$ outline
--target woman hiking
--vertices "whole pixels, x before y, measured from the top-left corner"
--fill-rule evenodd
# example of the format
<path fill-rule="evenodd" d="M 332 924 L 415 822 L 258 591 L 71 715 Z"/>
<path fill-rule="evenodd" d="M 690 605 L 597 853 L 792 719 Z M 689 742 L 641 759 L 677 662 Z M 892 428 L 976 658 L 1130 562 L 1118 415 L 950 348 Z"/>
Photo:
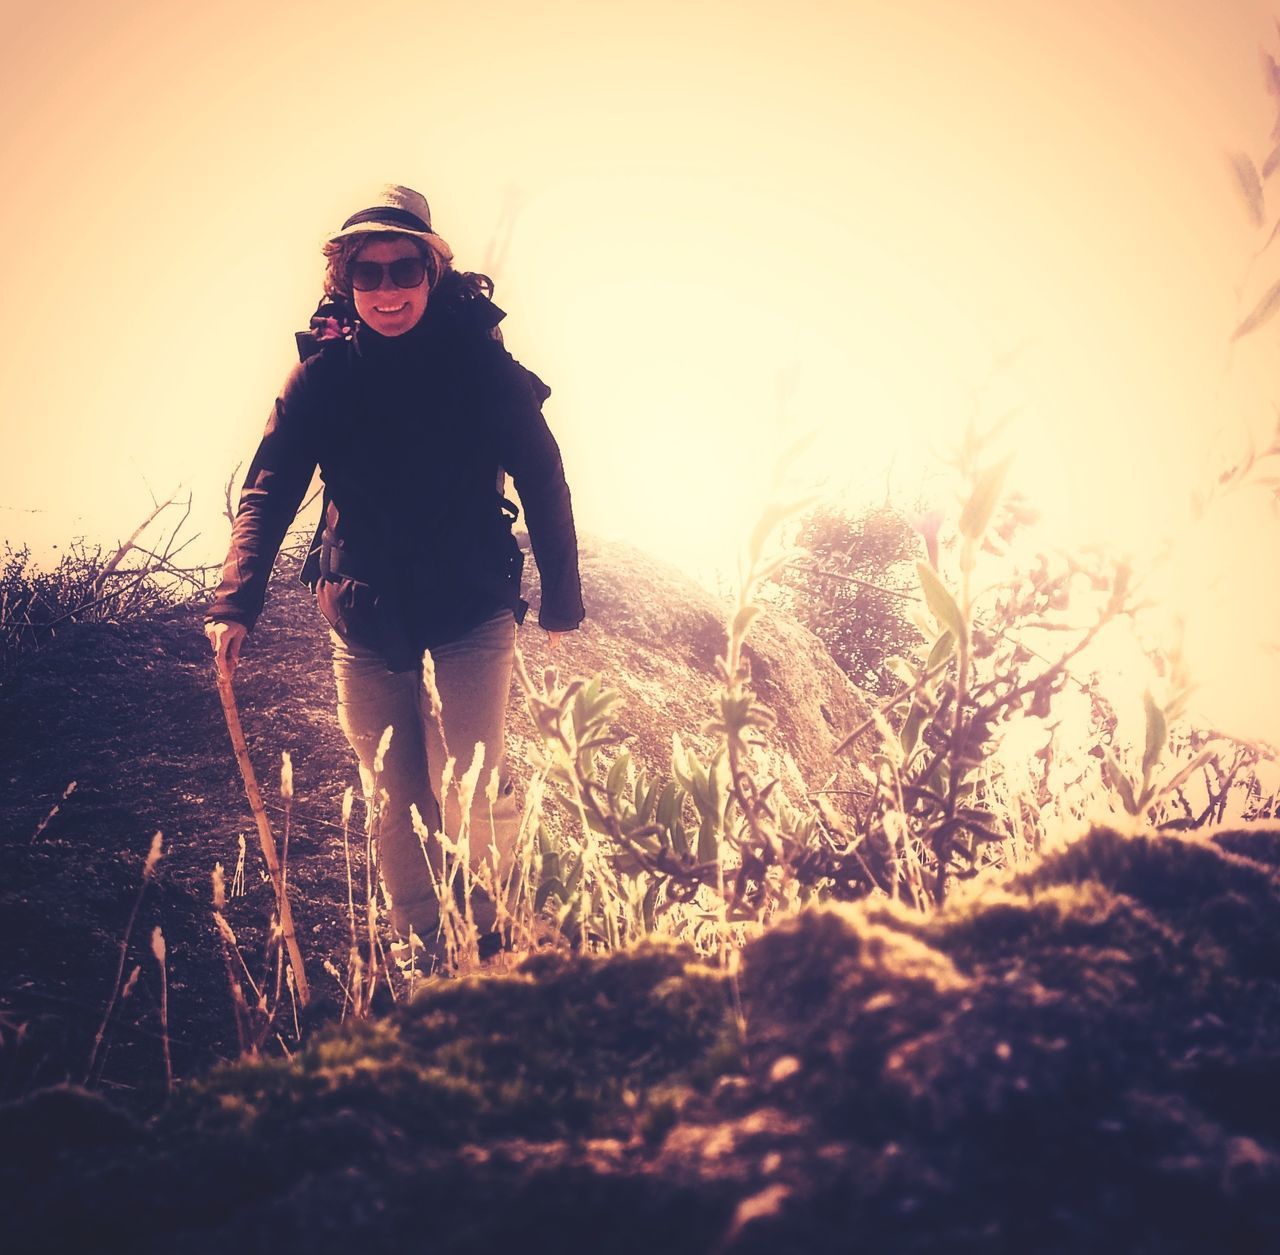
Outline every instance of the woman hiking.
<path fill-rule="evenodd" d="M 393 732 L 377 783 L 386 796 L 378 830 L 379 859 L 398 955 L 412 957 L 419 937 L 429 945 L 439 926 L 439 905 L 410 811 L 415 805 L 432 835 L 442 829 L 441 790 L 446 755 L 461 776 L 483 743 L 483 766 L 470 816 L 473 862 L 492 841 L 505 870 L 518 828 L 518 807 L 501 773 L 517 626 L 528 607 L 520 595 L 522 556 L 510 529 L 517 509 L 503 497 L 504 474 L 510 474 L 523 507 L 543 590 L 538 619 L 553 645 L 584 619 L 571 503 L 558 447 L 540 411 L 548 390 L 503 348 L 488 278 L 454 270 L 450 246 L 433 230 L 427 199 L 406 186 L 385 185 L 355 211 L 323 245 L 328 313 L 354 307 L 347 336 L 335 318 L 313 320 L 320 344 L 288 375 L 243 485 L 229 550 L 205 626 L 219 665 L 230 675 L 263 604 L 273 561 L 318 466 L 325 487 L 321 524 L 302 574 L 330 626 L 339 722 L 358 759 L 366 799 L 373 797 L 375 756 L 386 728 Z M 456 837 L 461 822 L 455 786 L 444 801 L 443 828 Z M 439 725 L 429 709 L 423 657 L 428 654 L 441 704 Z M 473 903 L 481 930 L 494 929 L 492 902 Z M 496 949 L 498 935 L 488 930 L 481 951 Z M 434 834 L 427 850 L 434 864 L 441 854 Z"/>

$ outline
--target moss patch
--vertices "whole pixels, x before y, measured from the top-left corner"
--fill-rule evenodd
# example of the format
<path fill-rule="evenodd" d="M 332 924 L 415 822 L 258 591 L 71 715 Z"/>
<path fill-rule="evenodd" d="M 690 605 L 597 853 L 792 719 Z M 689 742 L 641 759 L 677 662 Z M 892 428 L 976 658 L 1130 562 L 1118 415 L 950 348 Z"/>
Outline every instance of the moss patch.
<path fill-rule="evenodd" d="M 537 957 L 510 975 L 431 985 L 385 1020 L 329 1030 L 291 1061 L 229 1065 L 183 1087 L 163 1114 L 142 1125 L 76 1089 L 39 1094 L 0 1111 L 0 1174 L 16 1249 L 227 1250 L 489 1251 L 512 1241 L 571 1250 L 706 1252 L 838 1252 L 857 1245 L 899 1251 L 1264 1251 L 1280 1246 L 1280 1116 L 1268 1096 L 1280 1089 L 1280 888 L 1263 843 L 1125 837 L 1100 829 L 1033 870 L 926 919 L 886 904 L 809 910 L 779 924 L 744 950 L 738 987 L 746 1032 L 738 1037 L 731 982 L 678 947 L 652 944 L 606 958 Z"/>

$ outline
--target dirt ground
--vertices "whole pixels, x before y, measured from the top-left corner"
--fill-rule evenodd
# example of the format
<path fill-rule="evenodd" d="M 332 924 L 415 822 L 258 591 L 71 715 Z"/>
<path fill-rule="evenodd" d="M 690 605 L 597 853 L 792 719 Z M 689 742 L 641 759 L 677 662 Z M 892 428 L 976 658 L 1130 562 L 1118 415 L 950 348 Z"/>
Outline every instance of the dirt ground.
<path fill-rule="evenodd" d="M 202 606 L 191 606 L 132 623 L 72 625 L 46 646 L 19 659 L 0 691 L 0 827 L 5 873 L 0 885 L 0 1095 L 9 1098 L 64 1079 L 81 1080 L 116 977 L 120 950 L 154 833 L 163 833 L 163 857 L 142 897 L 123 972 L 142 967 L 134 992 L 116 1010 L 100 1064 L 101 1085 L 122 1096 L 134 1090 L 144 1105 L 163 1078 L 159 970 L 150 946 L 154 927 L 162 928 L 167 950 L 170 1035 L 175 1075 L 187 1077 L 237 1053 L 230 993 L 211 913 L 211 873 L 220 862 L 231 884 L 243 834 L 248 844 L 244 894 L 230 900 L 227 915 L 254 973 L 263 969 L 263 945 L 273 897 L 216 691 L 210 650 L 202 632 Z M 323 967 L 326 959 L 345 972 L 349 933 L 341 810 L 344 789 L 359 786 L 355 761 L 337 725 L 325 627 L 304 588 L 279 578 L 235 680 L 242 721 L 279 846 L 284 840 L 284 817 L 279 789 L 280 751 L 291 753 L 296 791 L 288 834 L 288 872 L 298 935 L 314 990 L 342 997 Z M 351 833 L 359 887 L 363 885 L 362 806 L 357 799 Z M 72 781 L 75 789 L 40 829 Z"/>

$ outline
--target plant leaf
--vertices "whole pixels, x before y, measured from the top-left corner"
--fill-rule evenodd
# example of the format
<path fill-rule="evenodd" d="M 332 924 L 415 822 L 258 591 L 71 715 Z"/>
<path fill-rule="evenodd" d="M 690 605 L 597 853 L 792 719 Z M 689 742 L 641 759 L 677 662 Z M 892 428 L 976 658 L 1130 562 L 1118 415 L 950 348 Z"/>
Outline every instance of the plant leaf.
<path fill-rule="evenodd" d="M 1127 813 L 1136 816 L 1138 812 L 1137 800 L 1132 785 L 1119 762 L 1111 751 L 1107 751 L 1103 761 L 1104 774 L 1112 786 L 1119 792 Z"/>
<path fill-rule="evenodd" d="M 1232 342 L 1258 329 L 1271 319 L 1280 308 L 1280 281 L 1277 281 L 1258 302 L 1250 313 L 1236 328 L 1231 337 Z"/>
<path fill-rule="evenodd" d="M 1261 256 L 1280 235 L 1280 218 L 1278 218 L 1267 240 L 1262 249 L 1258 251 L 1257 256 Z"/>
<path fill-rule="evenodd" d="M 579 858 L 574 864 L 569 875 L 564 881 L 564 892 L 563 897 L 567 900 L 576 893 L 582 880 L 584 868 L 583 860 Z"/>
<path fill-rule="evenodd" d="M 899 737 L 905 758 L 909 758 L 917 743 L 924 717 L 924 707 L 916 701 L 912 706 L 907 718 L 904 723 Z"/>
<path fill-rule="evenodd" d="M 886 669 L 892 673 L 896 678 L 909 687 L 915 684 L 918 677 L 911 665 L 901 656 L 895 655 L 885 660 Z"/>
<path fill-rule="evenodd" d="M 927 602 L 940 624 L 949 630 L 957 640 L 967 639 L 967 630 L 963 616 L 954 598 L 928 563 L 917 562 L 917 570 L 921 586 Z"/>
<path fill-rule="evenodd" d="M 988 526 L 998 501 L 1002 485 L 1012 460 L 1011 456 L 985 469 L 979 476 L 970 495 L 963 508 L 959 523 L 959 529 L 962 535 L 975 542 L 981 538 Z"/>
<path fill-rule="evenodd" d="M 1188 703 L 1195 690 L 1195 685 L 1188 685 L 1176 693 L 1164 709 L 1166 719 L 1177 720 L 1184 713 Z"/>
<path fill-rule="evenodd" d="M 626 780 L 630 756 L 628 751 L 623 748 L 619 753 L 607 776 L 606 783 L 606 789 L 610 797 L 615 800 L 619 798 L 622 786 Z"/>
<path fill-rule="evenodd" d="M 547 878 L 542 880 L 536 893 L 534 907 L 535 912 L 541 912 L 549 898 L 553 894 L 563 901 L 566 896 L 563 884 L 557 878 Z"/>
<path fill-rule="evenodd" d="M 1206 749 L 1192 761 L 1175 774 L 1171 779 L 1160 786 L 1159 793 L 1164 794 L 1171 793 L 1180 787 L 1195 772 L 1200 769 L 1215 757 L 1214 749 Z"/>
<path fill-rule="evenodd" d="M 1258 228 L 1262 225 L 1265 214 L 1264 194 L 1258 172 L 1252 160 L 1245 153 L 1235 152 L 1230 155 L 1230 161 L 1236 177 L 1238 187 L 1246 206 L 1253 226 Z"/>
<path fill-rule="evenodd" d="M 748 561 L 754 565 L 759 561 L 770 536 L 783 523 L 806 507 L 808 500 L 783 502 L 773 501 L 765 506 L 752 530 L 747 547 Z"/>
<path fill-rule="evenodd" d="M 1142 767 L 1143 771 L 1144 785 L 1149 783 L 1151 773 L 1160 758 L 1166 744 L 1168 733 L 1166 717 L 1149 690 L 1144 692 L 1144 703 L 1146 715 L 1146 740 Z"/>
<path fill-rule="evenodd" d="M 675 781 L 669 781 L 664 787 L 659 798 L 656 815 L 659 826 L 668 830 L 672 829 L 679 819 L 680 799 L 680 790 Z"/>
<path fill-rule="evenodd" d="M 700 826 L 697 844 L 697 858 L 700 863 L 710 863 L 716 861 L 718 845 L 716 823 L 711 817 L 705 817 Z"/>
<path fill-rule="evenodd" d="M 672 739 L 672 760 L 673 772 L 679 777 L 687 775 L 686 754 L 678 731 L 674 731 Z"/>
<path fill-rule="evenodd" d="M 656 923 L 656 906 L 658 895 L 662 881 L 656 875 L 652 880 L 643 898 L 641 912 L 646 933 L 651 933 L 655 931 Z"/>
<path fill-rule="evenodd" d="M 931 671 L 954 653 L 955 647 L 955 636 L 948 630 L 939 637 L 932 648 L 927 661 L 925 671 Z"/>
<path fill-rule="evenodd" d="M 761 607 L 753 603 L 740 606 L 734 616 L 730 629 L 730 635 L 735 638 L 744 638 L 751 624 L 761 611 Z"/>

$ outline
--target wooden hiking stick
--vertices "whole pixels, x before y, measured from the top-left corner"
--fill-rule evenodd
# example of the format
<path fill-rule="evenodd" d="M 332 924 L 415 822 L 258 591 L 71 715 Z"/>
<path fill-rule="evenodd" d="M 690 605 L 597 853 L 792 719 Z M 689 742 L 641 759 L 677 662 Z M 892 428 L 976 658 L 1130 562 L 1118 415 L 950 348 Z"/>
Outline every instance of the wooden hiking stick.
<path fill-rule="evenodd" d="M 300 1002 L 304 1008 L 309 1001 L 309 992 L 275 844 L 243 732 L 230 676 L 221 662 L 215 662 L 219 694 L 236 759 L 244 782 L 246 794 L 257 824 L 262 848 L 275 890 L 281 927 L 295 979 Z"/>

